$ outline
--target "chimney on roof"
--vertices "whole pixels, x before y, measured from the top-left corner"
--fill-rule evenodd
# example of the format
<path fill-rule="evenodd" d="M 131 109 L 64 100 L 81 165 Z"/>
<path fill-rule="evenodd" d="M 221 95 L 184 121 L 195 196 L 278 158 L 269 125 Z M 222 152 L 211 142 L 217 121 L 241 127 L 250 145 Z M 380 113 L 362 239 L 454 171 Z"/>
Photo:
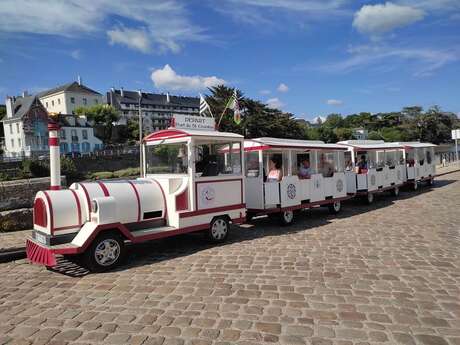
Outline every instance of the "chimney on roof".
<path fill-rule="evenodd" d="M 168 91 L 166 94 L 166 99 L 167 103 L 170 103 L 170 96 Z"/>
<path fill-rule="evenodd" d="M 13 106 L 14 100 L 13 102 L 13 97 L 7 96 L 6 101 L 6 114 L 7 118 L 11 118 L 13 115 Z"/>
<path fill-rule="evenodd" d="M 28 91 L 26 90 L 24 90 L 22 94 L 23 99 L 24 98 L 28 96 L 29 96 Z"/>
<path fill-rule="evenodd" d="M 81 78 L 79 74 L 77 78 L 78 85 L 82 85 Z"/>
<path fill-rule="evenodd" d="M 124 91 L 122 86 L 120 89 L 120 94 L 123 98 L 124 96 Z"/>

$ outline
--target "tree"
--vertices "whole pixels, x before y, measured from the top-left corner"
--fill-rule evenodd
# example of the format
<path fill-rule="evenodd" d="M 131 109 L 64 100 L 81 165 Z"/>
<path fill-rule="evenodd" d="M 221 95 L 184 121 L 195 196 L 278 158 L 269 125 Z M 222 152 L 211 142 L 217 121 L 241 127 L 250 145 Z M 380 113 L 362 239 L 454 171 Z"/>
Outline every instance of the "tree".
<path fill-rule="evenodd" d="M 336 128 L 343 127 L 343 120 L 342 115 L 338 114 L 331 114 L 327 116 L 326 120 L 323 125 L 332 128 Z"/>
<path fill-rule="evenodd" d="M 117 110 L 113 107 L 109 105 L 102 104 L 98 104 L 90 107 L 79 107 L 75 109 L 75 114 L 82 116 L 86 116 L 88 120 L 92 122 L 94 125 L 98 125 L 103 127 L 103 141 L 107 143 L 111 142 L 112 132 L 113 123 L 117 121 L 120 117 Z"/>
<path fill-rule="evenodd" d="M 334 133 L 338 139 L 338 141 L 342 141 L 349 140 L 353 139 L 353 130 L 349 128 L 336 128 L 335 130 L 334 128 Z"/>

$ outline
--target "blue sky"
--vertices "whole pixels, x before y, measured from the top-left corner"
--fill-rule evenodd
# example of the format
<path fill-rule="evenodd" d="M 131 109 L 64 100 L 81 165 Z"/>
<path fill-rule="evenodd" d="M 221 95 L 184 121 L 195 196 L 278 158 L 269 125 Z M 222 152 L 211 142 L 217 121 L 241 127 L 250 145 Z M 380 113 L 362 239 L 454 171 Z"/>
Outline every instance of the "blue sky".
<path fill-rule="evenodd" d="M 420 105 L 427 107 L 436 104 L 449 111 L 460 113 L 460 0 L 394 0 L 390 2 L 351 0 L 154 0 L 150 1 L 84 0 L 2 0 L 0 6 L 0 97 L 18 94 L 25 89 L 32 93 L 74 80 L 80 75 L 86 85 L 103 93 L 111 87 L 192 95 L 205 91 L 206 87 L 222 82 L 239 88 L 248 96 L 308 119 L 335 112 L 346 114 L 363 111 L 376 112 L 398 110 L 407 105 Z"/>

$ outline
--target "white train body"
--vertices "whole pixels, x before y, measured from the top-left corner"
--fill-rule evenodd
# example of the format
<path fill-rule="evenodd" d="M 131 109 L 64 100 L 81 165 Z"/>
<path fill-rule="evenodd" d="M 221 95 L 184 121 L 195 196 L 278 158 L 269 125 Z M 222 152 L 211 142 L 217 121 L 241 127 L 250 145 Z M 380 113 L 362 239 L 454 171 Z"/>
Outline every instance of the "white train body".
<path fill-rule="evenodd" d="M 370 196 L 386 190 L 397 191 L 406 182 L 416 187 L 421 180 L 433 181 L 435 174 L 433 145 L 418 143 L 394 143 L 349 141 L 336 144 L 311 141 L 265 138 L 245 140 L 241 135 L 214 131 L 214 121 L 205 117 L 176 116 L 176 127 L 150 134 L 143 141 L 143 177 L 132 180 L 117 180 L 73 183 L 68 189 L 59 189 L 59 161 L 52 163 L 52 185 L 50 190 L 37 192 L 34 203 L 34 232 L 26 245 L 28 258 L 33 262 L 51 266 L 56 264 L 55 254 L 83 255 L 103 266 L 122 253 L 125 242 L 136 243 L 196 231 L 206 230 L 211 239 L 217 242 L 225 239 L 229 229 L 229 223 L 243 223 L 247 212 L 250 217 L 264 214 L 277 213 L 284 224 L 290 224 L 294 218 L 293 210 L 327 205 L 333 213 L 340 211 L 341 201 L 362 194 Z M 59 159 L 57 127 L 54 123 L 50 128 L 50 143 L 53 147 L 53 159 Z M 358 169 L 358 158 L 366 160 L 365 169 Z"/>

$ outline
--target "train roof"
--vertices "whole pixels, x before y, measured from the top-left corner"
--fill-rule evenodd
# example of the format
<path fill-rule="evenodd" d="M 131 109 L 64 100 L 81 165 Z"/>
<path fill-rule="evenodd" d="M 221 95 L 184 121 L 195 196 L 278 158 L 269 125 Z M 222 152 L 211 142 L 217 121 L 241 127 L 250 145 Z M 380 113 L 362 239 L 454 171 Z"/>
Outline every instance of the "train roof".
<path fill-rule="evenodd" d="M 235 133 L 223 132 L 214 131 L 210 130 L 204 130 L 182 129 L 171 128 L 162 130 L 152 133 L 148 135 L 144 138 L 144 142 L 150 142 L 162 140 L 173 139 L 185 137 L 203 137 L 215 139 L 223 138 L 234 139 L 243 139 L 243 136 Z"/>
<path fill-rule="evenodd" d="M 407 148 L 421 148 L 432 147 L 436 147 L 437 145 L 431 143 L 415 142 L 400 142 L 396 143 L 399 144 L 404 147 Z"/>
<path fill-rule="evenodd" d="M 264 150 L 272 148 L 286 148 L 309 149 L 334 150 L 346 150 L 348 147 L 341 145 L 324 143 L 323 141 L 315 140 L 304 140 L 288 139 L 265 137 L 258 138 L 250 139 L 245 140 L 245 150 Z"/>
<path fill-rule="evenodd" d="M 397 149 L 401 149 L 405 147 L 399 143 L 387 142 L 382 141 L 384 140 L 349 140 L 347 141 L 341 141 L 337 144 L 345 145 L 356 149 L 367 150 L 376 150 Z"/>

